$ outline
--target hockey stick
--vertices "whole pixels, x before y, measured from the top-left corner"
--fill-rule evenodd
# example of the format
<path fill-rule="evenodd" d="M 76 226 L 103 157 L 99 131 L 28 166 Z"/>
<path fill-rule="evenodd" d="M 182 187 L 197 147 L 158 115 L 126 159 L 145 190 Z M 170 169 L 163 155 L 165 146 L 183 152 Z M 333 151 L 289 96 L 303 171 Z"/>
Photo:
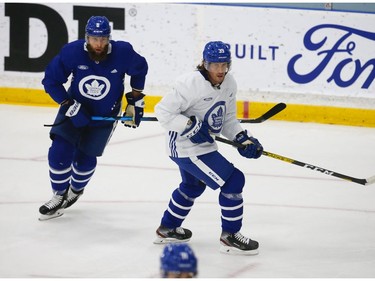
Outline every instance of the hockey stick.
<path fill-rule="evenodd" d="M 327 175 L 336 177 L 362 185 L 369 185 L 375 183 L 375 176 L 370 177 L 366 179 L 361 179 L 342 174 L 323 168 L 313 165 L 296 160 L 286 157 L 273 153 L 267 151 L 263 151 L 263 155 L 279 160 L 292 164 L 322 173 Z M 231 141 L 227 139 L 216 136 L 215 135 L 215 140 L 228 144 L 232 145 L 238 148 L 242 148 L 245 146 L 241 144 Z"/>
<path fill-rule="evenodd" d="M 44 127 L 52 127 L 60 125 L 66 121 L 67 121 L 69 117 L 65 117 L 65 118 L 58 122 L 53 124 L 44 124 Z"/>
<path fill-rule="evenodd" d="M 91 119 L 95 121 L 132 121 L 133 119 L 132 117 L 124 116 L 107 117 L 99 116 L 92 116 Z M 141 121 L 158 121 L 156 117 L 143 117 L 142 116 Z"/>
<path fill-rule="evenodd" d="M 284 103 L 278 103 L 265 113 L 262 115 L 254 119 L 237 119 L 242 123 L 261 123 L 269 119 L 280 112 L 286 108 L 286 104 Z M 96 116 L 92 116 L 91 120 L 98 121 L 131 121 L 133 117 L 123 117 L 119 116 L 111 117 Z M 141 120 L 144 121 L 158 121 L 156 117 L 142 117 Z M 57 126 L 61 124 L 67 120 L 69 118 L 66 118 L 61 121 L 57 123 L 48 125 L 43 125 L 46 127 L 50 127 Z"/>
<path fill-rule="evenodd" d="M 286 108 L 286 104 L 284 103 L 278 103 L 265 113 L 261 116 L 257 118 L 253 119 L 239 119 L 240 123 L 261 123 L 269 119 L 280 112 Z"/>
<path fill-rule="evenodd" d="M 286 104 L 284 103 L 278 103 L 265 113 L 259 117 L 254 119 L 237 119 L 242 123 L 261 123 L 269 119 L 278 113 L 286 108 Z M 99 121 L 131 121 L 133 117 L 124 117 L 118 116 L 112 117 L 92 116 L 92 120 Z M 157 117 L 142 117 L 141 120 L 144 121 L 157 121 Z"/>

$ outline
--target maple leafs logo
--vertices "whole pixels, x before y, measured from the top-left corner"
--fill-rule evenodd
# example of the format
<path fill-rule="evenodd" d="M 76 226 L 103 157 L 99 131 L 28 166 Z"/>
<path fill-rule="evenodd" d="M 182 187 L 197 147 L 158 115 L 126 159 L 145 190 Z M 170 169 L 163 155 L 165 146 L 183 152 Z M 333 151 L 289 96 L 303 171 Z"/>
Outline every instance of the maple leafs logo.
<path fill-rule="evenodd" d="M 89 75 L 80 80 L 79 85 L 78 84 L 80 94 L 85 97 L 91 99 L 96 100 L 100 100 L 104 98 L 109 92 L 111 87 L 111 83 L 110 82 L 106 77 L 93 75 Z"/>
<path fill-rule="evenodd" d="M 220 133 L 221 129 L 222 129 L 226 114 L 226 102 L 223 100 L 217 102 L 213 105 L 211 107 L 206 113 L 204 117 L 204 118 L 210 127 L 210 131 L 215 134 L 216 134 Z"/>
<path fill-rule="evenodd" d="M 223 120 L 223 108 L 221 107 L 220 106 L 216 113 L 212 113 L 211 117 L 212 119 L 212 126 L 216 128 L 222 126 Z"/>
<path fill-rule="evenodd" d="M 100 96 L 102 93 L 103 88 L 104 90 L 105 85 L 103 84 L 98 84 L 100 83 L 96 80 L 93 80 L 91 83 L 91 84 L 86 83 L 85 86 L 85 87 L 87 90 L 87 94 L 91 96 L 96 97 Z"/>

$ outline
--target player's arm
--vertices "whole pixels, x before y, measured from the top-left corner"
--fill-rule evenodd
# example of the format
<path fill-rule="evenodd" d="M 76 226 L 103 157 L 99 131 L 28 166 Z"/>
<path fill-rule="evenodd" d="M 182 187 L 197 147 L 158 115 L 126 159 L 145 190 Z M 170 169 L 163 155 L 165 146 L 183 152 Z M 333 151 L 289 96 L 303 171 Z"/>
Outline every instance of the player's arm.
<path fill-rule="evenodd" d="M 236 82 L 230 74 L 227 74 L 228 83 L 230 84 L 230 88 L 232 89 L 232 93 L 230 97 L 227 98 L 226 105 L 226 115 L 224 119 L 224 122 L 223 127 L 221 133 L 223 135 L 227 138 L 231 140 L 233 140 L 239 132 L 243 131 L 243 130 L 237 118 L 237 107 L 236 102 L 237 84 Z"/>
<path fill-rule="evenodd" d="M 66 83 L 71 72 L 65 68 L 63 63 L 62 63 L 60 55 L 57 55 L 47 66 L 45 71 L 45 75 L 42 81 L 45 90 L 51 97 L 56 103 L 60 104 L 64 102 L 64 101 L 68 99 L 68 95 L 65 89 L 64 84 Z"/>
<path fill-rule="evenodd" d="M 142 92 L 145 86 L 146 74 L 147 76 L 148 70 L 148 64 L 145 58 L 136 52 L 134 50 L 130 44 L 128 44 L 126 49 L 127 53 L 127 54 L 126 58 L 129 63 L 129 67 L 128 68 L 127 73 L 130 77 L 130 85 L 134 91 L 138 92 Z M 135 95 L 138 93 L 134 93 Z"/>
<path fill-rule="evenodd" d="M 123 122 L 126 127 L 136 128 L 140 125 L 141 119 L 144 114 L 145 101 L 144 100 L 145 95 L 143 91 L 145 84 L 146 77 L 148 70 L 148 65 L 146 59 L 134 51 L 131 45 L 129 44 L 127 45 L 128 49 L 127 50 L 130 63 L 127 74 L 130 76 L 130 86 L 132 87 L 132 91 L 125 94 L 127 105 L 123 116 L 132 117 L 132 120 Z"/>
<path fill-rule="evenodd" d="M 243 131 L 243 130 L 237 118 L 237 115 L 236 100 L 234 99 L 227 102 L 227 109 L 225 118 L 223 126 L 221 133 L 227 138 L 231 140 L 233 140 L 239 132 Z"/>
<path fill-rule="evenodd" d="M 160 102 L 154 107 L 155 114 L 159 122 L 166 130 L 181 133 L 186 129 L 190 121 L 189 116 L 186 116 L 180 113 L 183 112 L 190 106 L 191 100 L 184 97 L 180 89 L 179 91 L 175 86 L 170 93 L 162 98 Z"/>
<path fill-rule="evenodd" d="M 63 52 L 67 49 L 63 49 L 60 54 L 53 58 L 51 62 L 47 65 L 44 78 L 42 81 L 46 92 L 50 95 L 52 99 L 60 105 L 60 112 L 69 117 L 75 127 L 84 127 L 90 123 L 90 116 L 86 109 L 76 100 L 69 95 L 65 89 L 64 85 L 67 81 L 69 76 L 71 75 L 71 71 L 69 67 L 65 64 L 63 59 L 64 55 Z"/>

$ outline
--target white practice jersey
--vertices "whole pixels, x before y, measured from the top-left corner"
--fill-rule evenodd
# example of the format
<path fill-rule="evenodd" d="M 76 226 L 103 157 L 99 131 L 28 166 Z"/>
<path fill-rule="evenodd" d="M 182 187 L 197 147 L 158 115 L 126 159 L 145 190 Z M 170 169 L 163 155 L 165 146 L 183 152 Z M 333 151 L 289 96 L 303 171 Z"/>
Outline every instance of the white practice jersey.
<path fill-rule="evenodd" d="M 196 156 L 209 153 L 218 149 L 216 142 L 212 143 L 207 142 L 200 144 L 196 144 L 190 141 L 185 135 L 180 135 L 185 131 L 189 117 L 194 116 L 200 120 L 206 122 L 209 126 L 212 135 L 218 135 L 222 134 L 228 139 L 233 140 L 237 134 L 243 130 L 236 116 L 236 99 L 237 85 L 232 75 L 228 73 L 219 88 L 213 87 L 211 83 L 205 79 L 199 71 L 195 71 L 177 78 L 175 85 L 170 93 L 162 98 L 162 99 L 155 107 L 155 113 L 157 118 L 160 123 L 167 131 L 167 149 L 170 157 L 187 157 Z"/>

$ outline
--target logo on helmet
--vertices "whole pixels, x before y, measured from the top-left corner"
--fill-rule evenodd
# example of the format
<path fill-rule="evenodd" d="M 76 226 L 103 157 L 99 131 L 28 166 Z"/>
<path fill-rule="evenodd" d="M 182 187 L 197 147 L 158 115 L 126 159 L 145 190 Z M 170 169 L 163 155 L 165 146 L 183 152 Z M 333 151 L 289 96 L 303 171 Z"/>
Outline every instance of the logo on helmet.
<path fill-rule="evenodd" d="M 231 62 L 231 54 L 230 50 L 229 45 L 224 43 L 221 41 L 211 41 L 206 44 L 203 53 L 203 60 L 209 63 L 226 63 L 230 64 Z"/>

